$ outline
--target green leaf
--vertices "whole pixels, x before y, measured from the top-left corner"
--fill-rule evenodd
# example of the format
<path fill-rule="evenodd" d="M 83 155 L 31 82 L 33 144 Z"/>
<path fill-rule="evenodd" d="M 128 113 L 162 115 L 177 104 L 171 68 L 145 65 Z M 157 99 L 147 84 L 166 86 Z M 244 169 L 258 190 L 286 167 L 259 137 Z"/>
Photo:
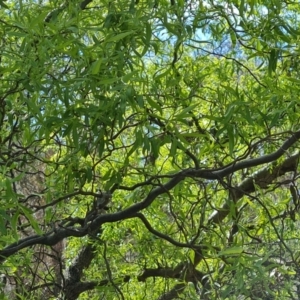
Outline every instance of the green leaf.
<path fill-rule="evenodd" d="M 127 74 L 122 77 L 124 78 L 122 78 L 125 83 L 126 83 L 133 77 L 139 73 L 138 69 L 137 71 L 136 69 L 135 71 L 128 73 Z"/>
<path fill-rule="evenodd" d="M 218 254 L 219 258 L 221 256 L 240 256 L 243 252 L 243 247 L 241 246 L 234 246 L 232 247 L 226 248 L 226 249 L 219 252 Z"/>
<path fill-rule="evenodd" d="M 230 156 L 233 156 L 235 145 L 235 131 L 234 126 L 230 125 L 227 126 L 227 130 L 229 141 L 229 152 Z"/>
<path fill-rule="evenodd" d="M 269 69 L 269 74 L 271 74 L 271 73 L 276 71 L 278 55 L 279 54 L 278 50 L 274 49 L 272 49 L 270 53 L 269 60 L 269 64 L 268 71 Z"/>
<path fill-rule="evenodd" d="M 191 116 L 190 113 L 192 110 L 198 106 L 198 104 L 194 104 L 192 105 L 191 105 L 182 110 L 179 114 L 175 115 L 174 118 L 178 120 L 186 118 Z"/>
<path fill-rule="evenodd" d="M 236 33 L 232 30 L 229 31 L 230 35 L 233 49 L 236 45 L 237 40 L 236 37 Z"/>
<path fill-rule="evenodd" d="M 133 31 L 126 31 L 128 32 L 119 33 L 121 34 L 114 35 L 105 40 L 106 43 L 111 42 L 117 42 L 122 39 L 123 39 L 128 36 L 133 34 L 135 32 Z"/>
<path fill-rule="evenodd" d="M 5 8 L 8 9 L 10 8 L 3 2 L 6 2 L 6 0 L 0 0 L 0 6 Z"/>
<path fill-rule="evenodd" d="M 93 178 L 93 171 L 91 167 L 87 167 L 86 170 L 86 179 L 89 184 L 92 180 Z"/>
<path fill-rule="evenodd" d="M 148 103 L 149 103 L 151 107 L 155 109 L 161 114 L 163 114 L 162 109 L 162 103 L 161 105 L 160 101 L 156 101 L 152 100 L 152 98 L 150 97 L 148 97 L 146 98 Z"/>
<path fill-rule="evenodd" d="M 11 219 L 11 225 L 14 235 L 17 236 L 18 228 L 17 229 L 19 217 L 20 215 L 19 210 L 16 210 L 16 211 L 12 218 Z"/>
<path fill-rule="evenodd" d="M 29 221 L 31 225 L 37 234 L 43 234 L 42 230 L 41 230 L 37 221 L 33 216 L 33 212 L 28 208 L 25 206 L 21 204 L 19 204 L 19 207 L 24 215 Z"/>
<path fill-rule="evenodd" d="M 162 72 L 161 71 L 161 70 L 155 73 L 157 74 L 154 75 L 154 79 L 156 80 L 160 80 L 159 79 L 164 77 L 170 73 L 171 69 L 172 68 L 168 68 L 168 69 Z"/>
<path fill-rule="evenodd" d="M 91 74 L 93 74 L 94 75 L 99 73 L 102 61 L 101 59 L 97 59 L 96 61 L 92 63 L 91 68 Z"/>
<path fill-rule="evenodd" d="M 171 155 L 173 157 L 175 157 L 177 151 L 178 143 L 176 139 L 174 137 L 171 142 L 170 156 Z"/>

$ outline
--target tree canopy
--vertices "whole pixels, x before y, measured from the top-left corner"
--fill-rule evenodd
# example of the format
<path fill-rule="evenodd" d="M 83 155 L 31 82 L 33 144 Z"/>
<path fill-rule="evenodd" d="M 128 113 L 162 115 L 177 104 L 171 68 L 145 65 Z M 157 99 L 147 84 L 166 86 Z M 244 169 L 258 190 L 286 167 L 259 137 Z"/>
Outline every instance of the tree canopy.
<path fill-rule="evenodd" d="M 299 113 L 300 77 L 298 68 L 300 51 L 300 10 L 298 1 L 260 0 L 242 1 L 144 0 L 88 0 L 12 1 L 0 0 L 0 264 L 0 291 L 2 299 L 226 299 L 299 299 L 300 289 L 299 208 L 299 146 L 300 134 Z"/>

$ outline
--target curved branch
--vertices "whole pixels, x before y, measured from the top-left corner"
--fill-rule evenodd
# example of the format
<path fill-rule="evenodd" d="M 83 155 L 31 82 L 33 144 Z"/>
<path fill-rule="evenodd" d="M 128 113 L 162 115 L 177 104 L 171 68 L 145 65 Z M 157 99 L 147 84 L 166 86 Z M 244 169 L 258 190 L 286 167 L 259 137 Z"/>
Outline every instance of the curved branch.
<path fill-rule="evenodd" d="M 178 298 L 179 296 L 184 290 L 186 286 L 186 283 L 178 283 L 172 290 L 168 292 L 163 294 L 163 295 L 158 298 L 158 300 L 170 300 Z"/>
<path fill-rule="evenodd" d="M 145 268 L 142 274 L 137 277 L 138 281 L 143 282 L 145 282 L 147 278 L 152 277 L 156 277 L 169 278 L 178 279 L 180 276 L 180 274 L 183 269 L 185 265 L 184 263 L 179 263 L 178 265 L 173 268 L 165 268 L 159 267 L 155 269 L 151 268 Z"/>
<path fill-rule="evenodd" d="M 48 23 L 54 19 L 68 6 L 68 2 L 64 2 L 60 7 L 56 8 L 47 14 L 46 18 L 44 20 L 45 23 Z M 84 0 L 79 4 L 79 8 L 82 10 L 84 10 L 88 4 L 92 2 L 92 0 Z"/>
<path fill-rule="evenodd" d="M 133 216 L 136 217 L 138 217 L 144 224 L 145 226 L 148 230 L 150 232 L 156 236 L 160 237 L 160 238 L 165 240 L 169 242 L 175 246 L 179 247 L 183 247 L 187 248 L 196 249 L 199 253 L 199 250 L 206 248 L 198 245 L 197 245 L 182 243 L 177 241 L 173 239 L 169 236 L 158 231 L 154 229 L 146 218 L 142 213 L 137 213 Z"/>
<path fill-rule="evenodd" d="M 300 130 L 294 133 L 293 133 L 291 137 L 286 140 L 280 148 L 276 151 L 270 154 L 264 155 L 260 157 L 252 159 L 245 160 L 238 162 L 234 162 L 220 169 L 204 170 L 200 170 L 190 169 L 182 171 L 185 176 L 192 177 L 197 177 L 205 179 L 220 179 L 242 169 L 253 167 L 268 163 L 273 162 L 282 156 L 290 148 L 298 141 L 300 140 Z"/>
<path fill-rule="evenodd" d="M 178 174 L 165 184 L 152 190 L 144 200 L 120 212 L 110 214 L 100 215 L 93 220 L 93 221 L 83 228 L 63 227 L 51 231 L 42 236 L 38 235 L 31 236 L 20 240 L 8 246 L 0 251 L 0 262 L 1 262 L 10 256 L 24 248 L 37 244 L 50 245 L 48 246 L 54 245 L 63 239 L 71 236 L 76 237 L 82 237 L 99 228 L 102 224 L 114 222 L 126 219 L 133 217 L 134 214 L 147 207 L 153 202 L 156 197 L 168 191 L 177 185 L 181 181 L 185 178 L 182 175 Z"/>
<path fill-rule="evenodd" d="M 76 229 L 69 227 L 63 228 L 52 230 L 50 232 L 43 235 L 35 235 L 27 237 L 16 242 L 6 247 L 0 251 L 0 262 L 3 262 L 6 258 L 27 247 L 39 244 L 50 246 L 54 245 L 65 238 L 73 236 L 74 237 L 82 237 L 88 234 L 90 232 L 86 227 L 84 230 L 80 229 Z"/>
<path fill-rule="evenodd" d="M 276 151 L 270 154 L 262 156 L 258 158 L 251 159 L 238 162 L 234 162 L 224 168 L 215 170 L 207 170 L 187 169 L 174 174 L 172 178 L 166 183 L 152 190 L 143 201 L 137 203 L 122 211 L 110 214 L 100 215 L 87 226 L 79 229 L 71 227 L 56 229 L 42 236 L 37 235 L 25 238 L 7 247 L 0 251 L 0 262 L 22 249 L 36 244 L 53 245 L 63 239 L 71 236 L 76 237 L 82 237 L 86 235 L 90 232 L 98 229 L 102 224 L 114 222 L 131 218 L 140 211 L 146 208 L 160 195 L 170 190 L 187 177 L 193 177 L 207 179 L 220 179 L 239 170 L 256 166 L 274 161 L 280 157 L 292 146 L 300 139 L 300 131 L 297 131 Z M 214 222 L 219 222 L 225 218 L 227 214 L 226 210 L 221 217 L 220 213 L 214 218 L 213 216 Z M 290 158 L 298 158 L 297 154 Z"/>
<path fill-rule="evenodd" d="M 255 190 L 255 186 L 259 186 L 261 189 L 265 189 L 270 184 L 278 177 L 283 175 L 288 172 L 294 171 L 297 167 L 299 160 L 300 156 L 300 152 L 288 158 L 280 164 L 274 168 L 270 167 L 266 167 L 254 173 L 253 175 L 242 182 L 236 187 L 233 190 L 234 197 L 235 201 L 237 201 L 247 194 L 253 193 Z M 213 223 L 218 224 L 227 216 L 229 212 L 229 208 L 228 203 L 225 203 L 221 209 L 215 212 L 211 215 L 209 219 L 209 223 Z"/>

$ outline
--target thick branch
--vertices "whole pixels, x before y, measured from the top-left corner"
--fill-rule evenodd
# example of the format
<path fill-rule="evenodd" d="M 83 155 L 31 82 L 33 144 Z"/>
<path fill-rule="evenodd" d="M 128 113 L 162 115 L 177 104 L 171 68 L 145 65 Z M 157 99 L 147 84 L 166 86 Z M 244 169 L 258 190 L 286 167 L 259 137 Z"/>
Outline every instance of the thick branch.
<path fill-rule="evenodd" d="M 262 188 L 260 189 L 265 189 L 277 178 L 283 175 L 288 172 L 295 171 L 297 167 L 299 161 L 300 153 L 297 153 L 292 156 L 288 158 L 276 167 L 270 166 L 264 168 L 256 172 L 250 177 L 245 180 L 233 190 L 235 202 L 236 201 L 240 200 L 244 195 L 252 193 L 255 191 L 255 186 Z M 228 204 L 224 204 L 221 209 L 213 213 L 209 219 L 209 223 L 215 223 L 219 224 L 229 213 L 229 208 Z"/>
<path fill-rule="evenodd" d="M 270 154 L 264 155 L 260 157 L 252 159 L 245 160 L 238 162 L 234 162 L 220 169 L 204 170 L 189 169 L 182 171 L 182 175 L 192 177 L 196 177 L 200 178 L 213 180 L 214 179 L 220 179 L 233 173 L 240 170 L 257 166 L 273 162 L 275 161 L 286 153 L 288 149 L 292 147 L 300 138 L 300 131 L 296 131 L 298 132 L 293 133 L 291 137 L 286 140 L 280 148 L 276 151 Z"/>
<path fill-rule="evenodd" d="M 184 290 L 186 286 L 186 283 L 180 283 L 176 285 L 172 290 L 168 292 L 163 294 L 163 295 L 158 298 L 158 300 L 168 300 L 177 299 L 179 296 Z"/>
<path fill-rule="evenodd" d="M 99 216 L 87 226 L 83 228 L 75 228 L 69 227 L 56 229 L 42 236 L 37 235 L 25 238 L 7 247 L 0 251 L 0 262 L 22 249 L 37 244 L 54 245 L 63 239 L 72 236 L 77 237 L 81 237 L 86 235 L 92 231 L 97 230 L 102 224 L 110 222 L 115 222 L 133 217 L 134 214 L 146 208 L 160 195 L 170 190 L 187 177 L 210 179 L 220 179 L 239 170 L 256 166 L 274 161 L 280 157 L 292 146 L 300 139 L 300 130 L 291 136 L 278 150 L 271 154 L 265 155 L 258 158 L 246 160 L 235 163 L 235 162 L 221 169 L 213 170 L 207 170 L 187 169 L 173 175 L 173 177 L 167 183 L 152 190 L 143 201 L 139 202 L 124 210 L 119 212 Z M 299 154 L 293 156 L 285 161 L 286 165 L 282 164 L 275 169 L 277 173 L 273 172 L 273 174 L 282 174 L 278 171 L 285 172 L 295 166 L 292 162 L 298 161 Z M 211 217 L 212 222 L 218 223 L 225 218 L 228 212 L 218 212 L 217 215 Z M 243 190 L 241 186 L 239 190 Z M 244 194 L 242 193 L 240 197 Z"/>
<path fill-rule="evenodd" d="M 144 282 L 147 278 L 152 277 L 158 277 L 178 279 L 182 270 L 184 267 L 184 263 L 180 263 L 174 268 L 167 268 L 145 269 L 142 274 L 137 277 L 138 281 Z"/>
<path fill-rule="evenodd" d="M 54 19 L 68 6 L 68 2 L 65 2 L 59 7 L 53 10 L 48 14 L 47 15 L 44 21 L 47 23 L 48 23 Z M 88 4 L 92 2 L 92 0 L 84 0 L 79 4 L 79 8 L 82 10 L 84 10 Z"/>

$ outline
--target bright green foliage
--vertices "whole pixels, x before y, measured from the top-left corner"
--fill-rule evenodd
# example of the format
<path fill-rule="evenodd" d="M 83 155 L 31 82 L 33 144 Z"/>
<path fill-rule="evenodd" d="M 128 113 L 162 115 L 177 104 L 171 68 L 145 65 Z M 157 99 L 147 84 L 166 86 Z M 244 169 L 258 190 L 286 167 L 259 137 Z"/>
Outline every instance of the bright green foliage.
<path fill-rule="evenodd" d="M 93 0 L 49 1 L 0 1 L 0 272 L 4 280 L 0 283 L 1 299 L 217 299 L 299 299 L 299 208 L 299 101 L 300 91 L 299 60 L 300 13 L 298 1 L 207 1 L 159 0 L 105 1 Z"/>

